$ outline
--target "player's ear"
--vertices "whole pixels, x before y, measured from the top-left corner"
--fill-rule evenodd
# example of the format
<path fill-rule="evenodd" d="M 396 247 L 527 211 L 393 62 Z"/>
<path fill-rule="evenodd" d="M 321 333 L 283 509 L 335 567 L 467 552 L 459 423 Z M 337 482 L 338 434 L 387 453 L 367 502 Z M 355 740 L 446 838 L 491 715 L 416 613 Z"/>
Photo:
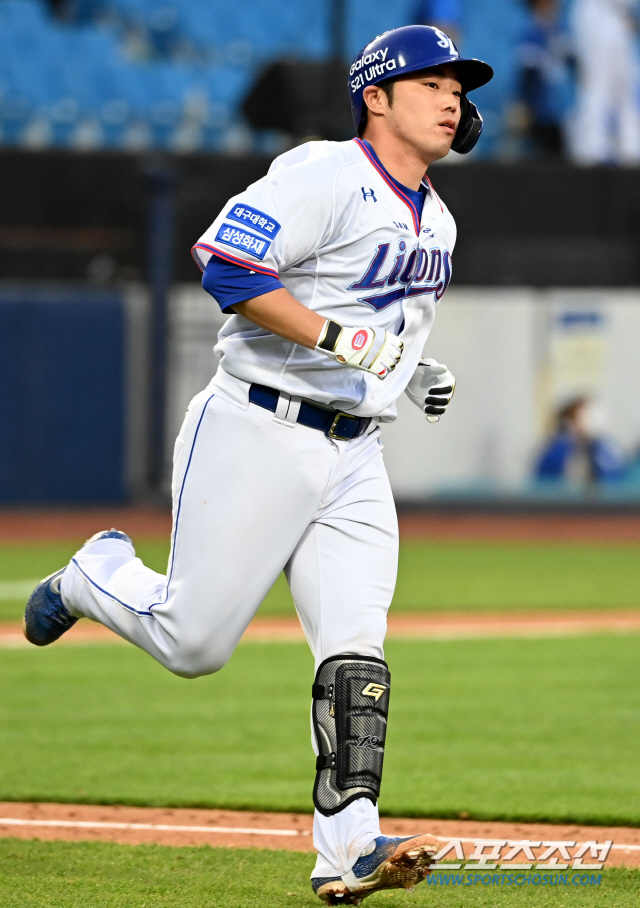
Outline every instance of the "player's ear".
<path fill-rule="evenodd" d="M 383 97 L 385 94 L 383 90 L 378 86 L 367 86 L 364 90 L 363 95 L 363 99 L 368 109 L 375 113 L 381 114 L 384 109 L 384 102 Z"/>

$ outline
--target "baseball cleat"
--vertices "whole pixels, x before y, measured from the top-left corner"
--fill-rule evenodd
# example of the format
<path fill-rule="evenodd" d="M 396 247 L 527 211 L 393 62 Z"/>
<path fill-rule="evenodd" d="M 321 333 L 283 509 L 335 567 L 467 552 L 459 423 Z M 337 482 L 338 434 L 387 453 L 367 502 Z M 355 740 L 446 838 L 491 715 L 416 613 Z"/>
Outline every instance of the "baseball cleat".
<path fill-rule="evenodd" d="M 132 544 L 131 539 L 123 532 L 112 528 L 106 531 L 101 531 L 95 534 L 85 542 L 83 548 L 91 543 L 104 539 L 112 538 L 121 540 Z"/>
<path fill-rule="evenodd" d="M 23 622 L 23 632 L 27 640 L 36 646 L 45 646 L 55 641 L 75 624 L 78 619 L 69 613 L 62 602 L 60 591 L 60 582 L 65 569 L 63 568 L 41 581 L 36 587 L 29 598 L 25 611 Z"/>
<path fill-rule="evenodd" d="M 365 897 L 380 890 L 401 888 L 411 890 L 429 874 L 434 865 L 434 858 L 442 845 L 430 834 L 408 837 L 378 837 L 364 850 L 352 870 L 340 877 L 312 878 L 312 887 L 317 896 L 327 905 L 359 905 Z"/>
<path fill-rule="evenodd" d="M 36 586 L 27 603 L 23 621 L 23 632 L 27 640 L 37 646 L 45 646 L 55 641 L 74 625 L 78 619 L 70 614 L 63 604 L 60 591 L 61 578 L 66 568 L 63 568 L 44 579 Z M 84 545 L 103 539 L 113 538 L 132 543 L 127 534 L 113 529 L 94 534 Z"/>

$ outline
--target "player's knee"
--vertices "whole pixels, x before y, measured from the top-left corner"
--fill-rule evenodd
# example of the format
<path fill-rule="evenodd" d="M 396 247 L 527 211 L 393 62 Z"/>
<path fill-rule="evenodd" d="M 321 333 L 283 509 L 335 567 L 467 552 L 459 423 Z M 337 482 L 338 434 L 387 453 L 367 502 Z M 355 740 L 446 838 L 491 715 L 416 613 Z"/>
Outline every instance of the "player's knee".
<path fill-rule="evenodd" d="M 172 673 L 187 679 L 193 679 L 215 673 L 221 670 L 229 660 L 232 651 L 227 651 L 218 647 L 204 645 L 200 642 L 183 643 L 167 658 L 165 665 Z"/>

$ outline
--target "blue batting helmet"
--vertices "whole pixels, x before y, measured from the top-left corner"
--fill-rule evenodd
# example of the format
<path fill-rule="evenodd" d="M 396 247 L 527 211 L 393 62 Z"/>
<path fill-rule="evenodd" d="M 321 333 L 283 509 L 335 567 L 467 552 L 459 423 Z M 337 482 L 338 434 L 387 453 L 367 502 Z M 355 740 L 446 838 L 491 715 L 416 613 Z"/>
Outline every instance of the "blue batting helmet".
<path fill-rule="evenodd" d="M 356 57 L 349 71 L 349 91 L 353 118 L 357 132 L 360 126 L 365 105 L 363 97 L 364 88 L 368 85 L 376 85 L 406 74 L 446 64 L 454 65 L 462 88 L 461 119 L 452 148 L 460 153 L 466 153 L 474 147 L 482 130 L 482 119 L 475 105 L 466 98 L 467 93 L 487 83 L 493 76 L 493 69 L 485 62 L 475 59 L 461 58 L 453 40 L 442 31 L 434 27 L 421 25 L 411 25 L 389 31 L 375 38 Z"/>

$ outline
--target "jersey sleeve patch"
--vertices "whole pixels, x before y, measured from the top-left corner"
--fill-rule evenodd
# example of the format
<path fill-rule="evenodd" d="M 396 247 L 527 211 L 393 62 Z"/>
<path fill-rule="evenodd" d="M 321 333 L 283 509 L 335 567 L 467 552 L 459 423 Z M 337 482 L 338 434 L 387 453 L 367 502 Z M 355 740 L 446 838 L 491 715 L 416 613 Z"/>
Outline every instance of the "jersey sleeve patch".
<path fill-rule="evenodd" d="M 263 259 L 271 244 L 271 242 L 251 232 L 237 228 L 227 223 L 223 223 L 216 236 L 215 240 L 237 249 L 241 249 L 261 260 Z"/>
<path fill-rule="evenodd" d="M 281 229 L 281 225 L 276 221 L 263 212 L 244 204 L 235 204 L 226 215 L 227 218 L 248 226 L 252 226 L 255 230 L 271 239 L 273 239 Z"/>

